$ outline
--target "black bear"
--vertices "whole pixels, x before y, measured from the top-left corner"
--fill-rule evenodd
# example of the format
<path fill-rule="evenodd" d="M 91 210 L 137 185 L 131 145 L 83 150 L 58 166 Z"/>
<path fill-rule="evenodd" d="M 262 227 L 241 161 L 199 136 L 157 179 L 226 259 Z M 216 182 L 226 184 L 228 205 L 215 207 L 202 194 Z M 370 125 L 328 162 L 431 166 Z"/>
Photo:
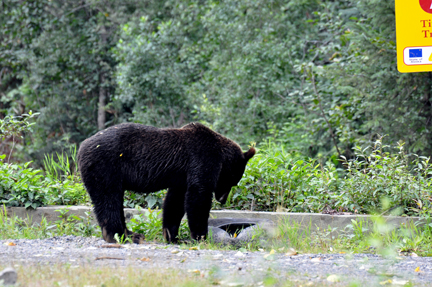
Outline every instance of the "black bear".
<path fill-rule="evenodd" d="M 126 123 L 111 127 L 99 132 L 82 142 L 78 154 L 78 162 L 82 179 L 94 205 L 94 210 L 105 241 L 115 243 L 114 234 L 131 236 L 134 243 L 140 243 L 145 237 L 127 230 L 123 208 L 124 191 L 128 190 L 140 193 L 148 193 L 168 189 L 163 205 L 163 237 L 169 242 L 177 242 L 178 229 L 182 218 L 186 212 L 192 239 L 205 239 L 208 231 L 208 219 L 214 193 L 217 200 L 224 205 L 232 186 L 236 186 L 243 174 L 247 163 L 255 153 L 255 149 L 251 148 L 244 154 L 238 144 L 199 123 L 192 123 L 177 129 L 173 128 L 162 129 L 133 123 Z"/>

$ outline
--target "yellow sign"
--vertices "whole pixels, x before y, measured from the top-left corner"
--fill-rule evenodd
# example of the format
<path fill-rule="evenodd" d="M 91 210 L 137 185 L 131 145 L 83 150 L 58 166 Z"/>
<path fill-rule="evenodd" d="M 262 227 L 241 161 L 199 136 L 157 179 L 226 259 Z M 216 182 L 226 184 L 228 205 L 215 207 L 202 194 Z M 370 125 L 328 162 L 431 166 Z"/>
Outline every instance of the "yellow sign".
<path fill-rule="evenodd" d="M 432 71 L 432 0 L 395 0 L 396 20 L 397 60 L 399 73 Z"/>

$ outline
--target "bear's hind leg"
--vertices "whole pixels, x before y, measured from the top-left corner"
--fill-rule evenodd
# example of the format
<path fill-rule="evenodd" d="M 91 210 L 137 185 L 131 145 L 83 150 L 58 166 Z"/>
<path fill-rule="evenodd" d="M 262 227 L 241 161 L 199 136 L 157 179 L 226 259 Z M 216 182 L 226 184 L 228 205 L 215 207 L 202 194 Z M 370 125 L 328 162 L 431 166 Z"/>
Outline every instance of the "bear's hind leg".
<path fill-rule="evenodd" d="M 120 240 L 121 239 L 128 235 L 125 223 L 123 207 L 123 192 L 112 192 L 108 193 L 108 192 L 99 197 L 91 197 L 94 206 L 94 210 L 97 219 L 102 231 L 103 238 L 106 242 L 110 243 L 114 243 L 118 242 L 114 239 L 114 234 L 118 234 Z"/>
<path fill-rule="evenodd" d="M 207 236 L 208 228 L 208 220 L 212 202 L 212 198 L 213 194 L 210 192 L 206 192 L 203 188 L 199 191 L 192 188 L 187 191 L 185 205 L 188 221 L 189 226 L 191 233 L 191 238 L 194 240 L 205 240 Z"/>
<path fill-rule="evenodd" d="M 178 232 L 181 221 L 185 213 L 184 208 L 184 200 L 186 188 L 178 188 L 169 188 L 168 192 L 165 198 L 163 206 L 163 234 L 166 241 L 170 243 L 178 243 Z"/>

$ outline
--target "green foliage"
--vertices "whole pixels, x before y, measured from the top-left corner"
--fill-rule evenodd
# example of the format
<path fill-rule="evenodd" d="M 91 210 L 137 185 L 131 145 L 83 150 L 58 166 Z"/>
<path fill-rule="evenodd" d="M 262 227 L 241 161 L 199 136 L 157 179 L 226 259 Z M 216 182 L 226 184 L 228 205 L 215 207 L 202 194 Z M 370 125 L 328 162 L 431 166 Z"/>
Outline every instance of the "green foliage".
<path fill-rule="evenodd" d="M 16 143 L 17 143 L 17 139 L 21 139 L 24 137 L 25 133 L 31 131 L 32 127 L 35 123 L 31 121 L 35 117 L 39 115 L 39 113 L 34 113 L 31 111 L 27 114 L 23 114 L 20 116 L 10 116 L 12 115 L 5 116 L 2 120 L 0 117 L 0 141 L 2 144 L 0 147 L 0 154 L 5 153 L 9 150 L 9 154 L 8 161 L 9 161 Z M 9 147 L 8 143 L 11 140 L 12 147 Z"/>
<path fill-rule="evenodd" d="M 219 2 L 190 0 L 137 1 L 87 0 L 80 4 L 75 1 L 24 1 L 8 0 L 3 2 L 0 17 L 0 65 L 2 80 L 0 84 L 0 117 L 22 114 L 29 109 L 41 111 L 34 135 L 24 137 L 21 153 L 40 165 L 44 155 L 76 145 L 98 129 L 123 121 L 132 121 L 159 126 L 180 126 L 192 120 L 201 121 L 245 145 L 251 141 L 260 142 L 271 133 L 289 150 L 294 149 L 310 157 L 335 161 L 342 154 L 349 160 L 355 156 L 351 148 L 376 140 L 378 134 L 387 134 L 390 142 L 405 141 L 407 151 L 428 155 L 431 151 L 430 127 L 431 123 L 431 73 L 400 74 L 396 68 L 394 13 L 394 1 L 350 0 L 325 1 L 309 0 L 279 1 L 233 0 Z"/>
<path fill-rule="evenodd" d="M 148 194 L 144 194 L 136 193 L 128 191 L 125 192 L 124 202 L 124 206 L 130 208 L 134 208 L 139 207 L 141 208 L 160 209 L 162 208 L 164 198 L 165 198 L 167 191 L 168 190 L 162 190 L 157 192 Z"/>
<path fill-rule="evenodd" d="M 131 238 L 127 237 L 126 238 L 124 233 L 120 238 L 117 232 L 116 234 L 115 232 L 114 237 L 114 238 L 118 244 L 121 244 L 132 243 L 132 242 Z"/>
<path fill-rule="evenodd" d="M 48 229 L 55 229 L 51 232 L 57 236 L 65 235 L 88 236 L 101 236 L 101 232 L 99 226 L 91 223 L 92 219 L 90 212 L 85 212 L 85 216 L 78 217 L 74 214 L 70 214 L 68 208 L 63 208 L 55 211 L 59 213 L 59 220 L 55 221 L 53 225 L 49 226 Z"/>
<path fill-rule="evenodd" d="M 7 238 L 19 239 L 23 238 L 28 239 L 40 239 L 46 238 L 52 236 L 50 229 L 50 223 L 44 217 L 39 224 L 32 225 L 30 218 L 23 219 L 15 216 L 8 216 L 7 212 L 3 204 L 3 208 L 0 208 L 0 239 L 9 239 Z"/>
<path fill-rule="evenodd" d="M 44 176 L 42 175 L 41 170 L 36 170 L 32 168 L 28 168 L 29 162 L 23 165 L 15 164 L 8 164 L 4 163 L 5 155 L 0 155 L 0 203 L 9 206 L 22 206 L 28 208 L 36 208 L 45 204 L 46 200 L 44 194 L 47 189 L 47 185 L 43 183 Z"/>
<path fill-rule="evenodd" d="M 227 204 L 238 209 L 244 209 L 269 211 L 284 210 L 292 212 L 321 212 L 325 207 L 331 203 L 329 194 L 337 188 L 338 183 L 338 174 L 334 165 L 330 164 L 323 166 L 314 160 L 305 158 L 295 153 L 286 152 L 283 148 L 279 148 L 273 143 L 269 142 L 260 148 L 255 156 L 249 161 L 248 166 L 242 179 L 239 183 L 237 187 L 234 187 Z"/>
<path fill-rule="evenodd" d="M 356 160 L 345 161 L 347 169 L 347 176 L 341 183 L 340 188 L 340 192 L 337 196 L 338 200 L 335 206 L 340 206 L 354 212 L 367 213 L 384 209 L 384 212 L 391 212 L 394 214 L 420 214 L 424 215 L 429 213 L 432 207 L 430 197 L 432 180 L 430 176 L 432 173 L 432 166 L 429 162 L 431 158 L 409 154 L 404 151 L 404 145 L 400 142 L 397 147 L 397 152 L 391 152 L 390 147 L 382 144 L 382 140 L 380 139 L 375 142 L 374 146 L 363 149 L 359 147 L 355 147 Z"/>
<path fill-rule="evenodd" d="M 162 223 L 161 210 L 143 209 L 143 214 L 135 215 L 127 224 L 128 229 L 134 232 L 139 233 L 144 235 L 147 241 L 164 241 L 162 230 Z M 186 221 L 182 221 L 181 225 L 180 225 L 178 238 L 181 240 L 184 239 L 189 239 L 190 235 L 189 229 L 187 225 Z"/>
<path fill-rule="evenodd" d="M 59 219 L 54 222 L 48 222 L 44 216 L 40 223 L 31 224 L 32 220 L 31 218 L 22 219 L 15 216 L 8 216 L 6 209 L 4 207 L 0 209 L 0 239 L 22 239 L 20 238 L 29 239 L 42 239 L 57 236 L 65 235 L 88 236 L 95 236 L 100 237 L 101 235 L 100 228 L 96 225 L 91 223 L 92 218 L 91 217 L 90 212 L 86 212 L 86 216 L 80 217 L 73 214 L 68 214 L 69 209 L 61 209 L 56 211 L 60 213 Z"/>
<path fill-rule="evenodd" d="M 383 140 L 379 139 L 371 146 L 365 148 L 355 147 L 354 152 L 356 157 L 350 160 L 344 159 L 343 164 L 345 169 L 337 169 L 333 163 L 323 164 L 311 159 L 305 159 L 294 153 L 289 153 L 269 142 L 261 147 L 258 152 L 250 161 L 243 177 L 238 186 L 233 188 L 227 203 L 229 208 L 252 210 L 303 212 L 322 212 L 326 210 L 343 211 L 365 214 L 381 213 L 429 216 L 432 208 L 431 203 L 432 169 L 429 158 L 406 153 L 401 143 L 395 148 L 381 144 Z"/>
<path fill-rule="evenodd" d="M 50 188 L 47 193 L 47 197 L 49 198 L 49 204 L 58 205 L 80 205 L 89 203 L 90 201 L 89 197 L 81 181 L 80 175 L 78 171 L 77 156 L 77 151 L 75 146 L 70 147 L 68 152 L 56 153 L 56 160 L 53 155 L 45 155 L 45 158 L 43 162 L 46 173 L 46 177 L 45 179 Z"/>
<path fill-rule="evenodd" d="M 40 164 L 44 154 L 62 150 L 66 144 L 76 144 L 97 131 L 99 118 L 102 126 L 115 122 L 118 114 L 114 107 L 109 105 L 115 87 L 113 72 L 116 63 L 111 50 L 118 41 L 118 26 L 127 21 L 140 8 L 140 14 L 144 11 L 152 11 L 160 4 L 139 3 L 135 1 L 114 1 L 110 0 L 98 1 L 90 0 L 82 2 L 70 1 L 53 1 L 49 0 L 25 1 L 8 0 L 2 2 L 0 13 L 0 36 L 2 40 L 0 47 L 0 68 L 6 79 L 0 83 L 2 113 L 10 114 L 21 113 L 26 110 L 33 109 L 41 112 L 35 134 L 28 140 L 32 143 L 26 146 L 25 152 Z"/>
<path fill-rule="evenodd" d="M 287 241 L 289 246 L 299 253 L 371 253 L 393 258 L 398 255 L 411 255 L 413 252 L 420 256 L 430 256 L 430 249 L 432 234 L 432 229 L 429 223 L 423 224 L 410 222 L 397 227 L 387 223 L 384 218 L 379 216 L 375 216 L 368 220 L 360 219 L 354 220 L 342 230 L 329 228 L 321 230 L 310 225 L 303 227 L 298 223 L 290 221 L 282 221 L 279 225 L 275 236 L 269 240 L 268 245 L 275 250 L 286 253 Z"/>
<path fill-rule="evenodd" d="M 56 153 L 56 161 L 53 154 L 49 155 L 45 155 L 44 162 L 43 160 L 45 170 L 47 175 L 48 176 L 53 179 L 57 179 L 68 178 L 75 181 L 79 181 L 79 175 L 77 161 L 77 151 L 76 146 L 71 146 L 73 147 L 69 147 L 69 153 L 60 153 L 62 154 Z M 71 160 L 68 160 L 70 156 Z"/>
<path fill-rule="evenodd" d="M 57 162 L 48 157 L 46 162 L 49 172 L 45 175 L 42 170 L 29 167 L 31 162 L 23 164 L 8 164 L 4 162 L 6 155 L 0 155 L 0 203 L 10 206 L 20 206 L 28 208 L 35 208 L 46 205 L 76 205 L 85 204 L 89 202 L 88 196 L 84 187 L 80 181 L 78 173 L 68 174 L 70 167 L 68 161 L 61 161 Z M 59 173 L 54 173 L 55 168 L 63 170 L 67 173 L 60 176 Z"/>
<path fill-rule="evenodd" d="M 7 116 L 0 120 L 0 138 L 3 142 L 7 138 L 13 136 L 20 136 L 24 132 L 29 131 L 35 123 L 29 121 L 40 113 L 33 113 L 30 110 L 29 114 L 23 114 L 20 116 L 15 117 L 11 116 Z"/>

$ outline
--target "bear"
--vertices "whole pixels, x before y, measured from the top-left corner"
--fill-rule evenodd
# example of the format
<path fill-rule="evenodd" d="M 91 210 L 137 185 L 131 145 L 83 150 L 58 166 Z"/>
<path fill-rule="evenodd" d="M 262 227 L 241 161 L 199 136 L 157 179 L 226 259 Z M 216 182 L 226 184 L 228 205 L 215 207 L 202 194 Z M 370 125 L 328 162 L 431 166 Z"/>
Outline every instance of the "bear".
<path fill-rule="evenodd" d="M 94 206 L 94 211 L 105 241 L 111 243 L 116 242 L 114 235 L 129 237 L 135 243 L 143 243 L 144 235 L 131 232 L 126 227 L 123 205 L 125 190 L 140 193 L 150 193 L 164 189 L 168 189 L 162 208 L 163 236 L 168 243 L 177 243 L 180 223 L 186 212 L 192 240 L 205 240 L 208 232 L 208 221 L 213 195 L 221 204 L 225 203 L 232 187 L 238 184 L 244 173 L 247 163 L 256 154 L 253 147 L 244 153 L 237 143 L 223 136 L 200 123 L 191 123 L 179 128 L 159 128 L 133 123 L 123 123 L 100 131 L 81 143 L 78 153 L 78 165 L 82 180 Z"/>

